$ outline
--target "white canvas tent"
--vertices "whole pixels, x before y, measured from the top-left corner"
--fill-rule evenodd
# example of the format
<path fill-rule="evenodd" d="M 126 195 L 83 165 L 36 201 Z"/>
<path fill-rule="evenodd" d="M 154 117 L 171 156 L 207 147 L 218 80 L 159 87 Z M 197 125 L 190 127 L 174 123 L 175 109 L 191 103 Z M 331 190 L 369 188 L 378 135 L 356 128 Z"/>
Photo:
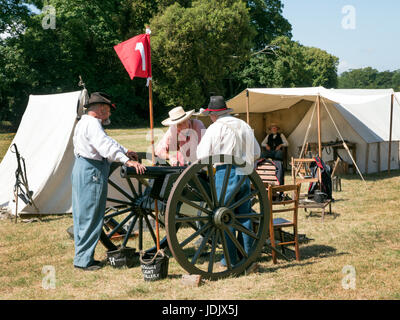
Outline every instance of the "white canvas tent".
<path fill-rule="evenodd" d="M 289 157 L 299 155 L 299 147 L 303 145 L 309 124 L 310 126 L 307 142 L 328 142 L 341 140 L 341 136 L 347 141 L 355 143 L 356 147 L 356 162 L 362 173 L 370 173 L 387 170 L 389 165 L 391 169 L 399 169 L 400 113 L 400 106 L 397 100 L 393 99 L 392 129 L 390 124 L 392 105 L 393 90 L 352 90 L 326 89 L 322 87 L 310 88 L 249 89 L 245 90 L 227 102 L 228 105 L 254 128 L 256 136 L 260 142 L 266 135 L 266 129 L 271 122 L 279 122 L 289 142 Z M 345 150 L 341 150 L 339 154 L 346 162 L 351 163 L 351 158 Z M 332 155 L 323 151 L 322 156 L 325 161 L 331 160 Z M 319 140 L 318 133 L 318 117 L 320 121 L 321 131 Z M 390 163 L 389 161 L 389 144 L 391 148 Z M 317 116 L 318 112 L 318 108 L 320 112 L 320 117 Z"/>
<path fill-rule="evenodd" d="M 82 92 L 78 91 L 68 93 L 45 95 L 31 95 L 26 109 L 17 132 L 11 144 L 16 144 L 21 155 L 25 160 L 29 188 L 33 193 L 32 198 L 39 212 L 31 205 L 26 205 L 20 198 L 18 202 L 18 213 L 29 214 L 60 214 L 72 212 L 72 195 L 71 176 L 74 160 L 72 137 L 76 123 L 78 102 Z M 15 214 L 15 206 L 13 189 L 15 184 L 15 172 L 17 168 L 16 155 L 9 149 L 0 164 L 0 208 L 5 208 Z M 125 190 L 129 190 L 127 183 L 120 178 L 118 169 L 113 175 L 114 181 Z M 109 190 L 109 195 L 120 200 L 122 195 L 114 190 Z"/>

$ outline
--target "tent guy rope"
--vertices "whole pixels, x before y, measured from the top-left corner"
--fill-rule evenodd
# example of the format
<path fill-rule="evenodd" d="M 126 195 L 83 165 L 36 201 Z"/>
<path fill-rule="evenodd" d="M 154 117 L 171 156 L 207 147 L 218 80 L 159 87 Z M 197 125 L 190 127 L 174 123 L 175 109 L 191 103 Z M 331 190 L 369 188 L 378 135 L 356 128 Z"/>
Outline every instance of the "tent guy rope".
<path fill-rule="evenodd" d="M 331 114 L 328 109 L 327 105 L 326 105 L 323 97 L 321 98 L 322 102 L 332 122 L 342 141 L 344 146 L 350 157 L 360 176 L 361 178 L 364 181 L 366 188 L 367 186 L 366 182 L 362 174 L 353 157 L 346 143 L 337 126 Z"/>

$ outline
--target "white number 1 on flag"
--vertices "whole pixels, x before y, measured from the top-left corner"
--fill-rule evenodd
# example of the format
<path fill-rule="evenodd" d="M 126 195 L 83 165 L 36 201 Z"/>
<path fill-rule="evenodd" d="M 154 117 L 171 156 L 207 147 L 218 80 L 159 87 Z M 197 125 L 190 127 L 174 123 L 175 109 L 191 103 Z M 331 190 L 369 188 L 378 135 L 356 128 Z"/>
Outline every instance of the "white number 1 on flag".
<path fill-rule="evenodd" d="M 142 71 L 146 71 L 146 67 L 145 54 L 144 47 L 142 42 L 139 42 L 136 44 L 135 51 L 140 51 L 142 62 Z"/>

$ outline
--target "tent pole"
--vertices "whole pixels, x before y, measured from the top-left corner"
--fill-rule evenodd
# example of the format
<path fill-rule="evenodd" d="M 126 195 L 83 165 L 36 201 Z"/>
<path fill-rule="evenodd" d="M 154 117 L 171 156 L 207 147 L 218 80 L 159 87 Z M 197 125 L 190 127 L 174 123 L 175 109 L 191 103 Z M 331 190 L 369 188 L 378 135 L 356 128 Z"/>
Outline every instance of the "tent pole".
<path fill-rule="evenodd" d="M 316 108 L 316 104 L 314 104 L 313 112 L 312 113 L 308 127 L 306 133 L 303 143 L 301 151 L 299 157 L 300 159 L 304 157 L 302 156 L 305 156 L 304 151 L 305 153 L 305 148 L 308 138 L 314 116 Z M 295 170 L 295 175 L 296 177 L 299 170 L 300 170 L 301 164 L 300 162 L 299 164 Z"/>
<path fill-rule="evenodd" d="M 322 158 L 322 150 L 321 133 L 321 116 L 320 99 L 320 95 L 318 95 L 317 100 L 317 111 L 318 129 L 318 149 L 319 157 Z"/>
<path fill-rule="evenodd" d="M 388 174 L 390 174 L 391 168 L 391 158 L 392 144 L 393 118 L 393 114 L 394 98 L 394 94 L 392 94 L 391 97 L 391 105 L 390 122 L 390 126 L 389 139 L 389 143 L 388 160 Z"/>
<path fill-rule="evenodd" d="M 369 167 L 369 153 L 370 145 L 371 144 L 367 143 L 366 151 L 365 164 L 365 169 L 366 167 L 365 171 L 366 175 L 368 175 Z"/>
<path fill-rule="evenodd" d="M 249 106 L 249 92 L 247 88 L 246 93 L 246 106 L 247 120 L 247 124 L 251 125 L 250 124 Z"/>
<path fill-rule="evenodd" d="M 378 171 L 379 172 L 381 172 L 381 150 L 380 152 L 381 147 L 381 143 L 379 141 L 377 144 L 377 151 L 378 149 L 377 155 Z"/>
<path fill-rule="evenodd" d="M 321 132 L 321 115 L 320 100 L 320 96 L 318 93 L 317 100 L 317 112 L 318 130 L 318 150 L 319 158 L 322 159 L 322 151 Z M 322 185 L 321 181 L 322 179 L 321 174 L 321 170 L 322 169 L 318 168 L 318 178 L 320 187 L 320 191 L 322 191 Z"/>

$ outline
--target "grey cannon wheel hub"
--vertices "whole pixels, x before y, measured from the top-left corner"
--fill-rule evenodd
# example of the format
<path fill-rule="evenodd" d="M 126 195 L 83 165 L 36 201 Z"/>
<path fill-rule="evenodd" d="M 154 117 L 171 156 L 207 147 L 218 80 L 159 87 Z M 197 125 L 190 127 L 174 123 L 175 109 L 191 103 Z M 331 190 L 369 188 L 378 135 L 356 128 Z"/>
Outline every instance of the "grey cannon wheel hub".
<path fill-rule="evenodd" d="M 232 225 L 235 219 L 235 217 L 234 212 L 230 209 L 226 207 L 222 207 L 217 209 L 214 213 L 213 220 L 216 226 L 220 228 L 228 227 L 228 226 Z"/>

